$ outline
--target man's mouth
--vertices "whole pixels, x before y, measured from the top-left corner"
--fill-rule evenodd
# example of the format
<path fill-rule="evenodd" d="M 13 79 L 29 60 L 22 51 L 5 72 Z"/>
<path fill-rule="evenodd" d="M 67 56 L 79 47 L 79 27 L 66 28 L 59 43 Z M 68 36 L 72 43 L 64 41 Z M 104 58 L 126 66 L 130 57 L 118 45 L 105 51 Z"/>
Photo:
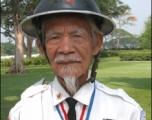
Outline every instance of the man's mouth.
<path fill-rule="evenodd" d="M 78 63 L 80 63 L 80 61 L 59 61 L 56 63 L 64 65 L 68 65 Z"/>

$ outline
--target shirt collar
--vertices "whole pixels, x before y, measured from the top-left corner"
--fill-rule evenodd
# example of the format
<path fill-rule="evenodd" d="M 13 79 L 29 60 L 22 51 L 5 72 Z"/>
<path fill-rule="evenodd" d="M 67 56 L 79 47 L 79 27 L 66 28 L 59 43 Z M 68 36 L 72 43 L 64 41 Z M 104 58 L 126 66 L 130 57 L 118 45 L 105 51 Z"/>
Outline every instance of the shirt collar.
<path fill-rule="evenodd" d="M 89 105 L 91 98 L 94 88 L 94 83 L 88 82 L 90 83 L 87 83 L 80 88 L 73 97 L 75 99 L 83 104 L 88 105 Z M 90 73 L 88 73 L 88 76 L 87 81 L 90 77 Z"/>
<path fill-rule="evenodd" d="M 94 87 L 94 83 L 89 83 L 91 82 L 87 83 L 80 88 L 73 97 L 75 99 L 81 103 L 87 105 L 89 105 L 92 93 L 93 93 Z M 53 98 L 53 102 L 54 106 L 60 103 L 66 99 L 66 98 L 70 97 L 69 95 L 61 85 L 57 79 L 57 77 L 55 77 L 53 82 L 52 85 Z M 88 73 L 88 76 L 87 81 L 90 77 L 90 73 Z"/>
<path fill-rule="evenodd" d="M 61 85 L 57 79 L 57 77 L 55 77 L 53 82 L 52 85 L 53 98 L 53 102 L 54 106 L 60 103 L 66 99 L 66 98 L 71 97 L 69 95 Z"/>

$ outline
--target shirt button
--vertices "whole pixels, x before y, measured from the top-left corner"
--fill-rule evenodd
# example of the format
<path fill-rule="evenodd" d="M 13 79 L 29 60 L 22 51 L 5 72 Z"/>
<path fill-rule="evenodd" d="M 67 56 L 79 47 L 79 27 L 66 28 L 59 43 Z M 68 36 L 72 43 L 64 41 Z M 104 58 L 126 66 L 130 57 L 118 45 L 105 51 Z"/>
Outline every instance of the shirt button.
<path fill-rule="evenodd" d="M 62 94 L 60 92 L 59 94 L 58 92 L 57 97 L 58 100 L 62 98 Z"/>

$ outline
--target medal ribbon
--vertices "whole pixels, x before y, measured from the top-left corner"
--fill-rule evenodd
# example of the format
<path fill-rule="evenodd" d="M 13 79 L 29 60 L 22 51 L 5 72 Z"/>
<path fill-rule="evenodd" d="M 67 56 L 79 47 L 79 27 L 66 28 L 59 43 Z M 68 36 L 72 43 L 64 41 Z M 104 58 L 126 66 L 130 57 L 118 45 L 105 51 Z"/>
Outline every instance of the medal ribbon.
<path fill-rule="evenodd" d="M 56 108 L 58 112 L 61 119 L 62 120 L 64 120 L 65 117 L 65 120 L 69 120 L 68 119 L 66 112 L 64 108 L 63 103 L 60 103 L 60 106 L 63 114 L 62 116 L 61 112 L 59 108 L 59 105 L 56 105 Z M 92 107 L 94 101 L 95 91 L 95 82 L 94 84 L 94 90 L 91 96 L 91 100 L 89 105 L 87 115 L 86 116 L 86 120 L 89 120 L 90 115 Z M 85 113 L 86 105 L 84 105 L 81 113 L 80 120 L 83 120 L 84 114 Z M 64 114 L 64 118 L 63 116 Z"/>

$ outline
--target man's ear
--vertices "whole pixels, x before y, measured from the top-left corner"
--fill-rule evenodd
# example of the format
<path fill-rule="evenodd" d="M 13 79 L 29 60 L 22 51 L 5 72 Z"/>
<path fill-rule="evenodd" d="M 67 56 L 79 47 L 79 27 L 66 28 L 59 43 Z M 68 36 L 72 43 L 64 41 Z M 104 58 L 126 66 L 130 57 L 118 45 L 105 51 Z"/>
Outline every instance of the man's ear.
<path fill-rule="evenodd" d="M 41 44 L 40 44 L 38 45 L 37 45 L 41 54 L 45 57 L 46 57 L 45 53 Z"/>
<path fill-rule="evenodd" d="M 103 44 L 103 36 L 101 34 L 97 33 L 95 35 L 96 41 L 95 45 L 93 47 L 93 55 L 96 55 L 100 50 Z"/>

